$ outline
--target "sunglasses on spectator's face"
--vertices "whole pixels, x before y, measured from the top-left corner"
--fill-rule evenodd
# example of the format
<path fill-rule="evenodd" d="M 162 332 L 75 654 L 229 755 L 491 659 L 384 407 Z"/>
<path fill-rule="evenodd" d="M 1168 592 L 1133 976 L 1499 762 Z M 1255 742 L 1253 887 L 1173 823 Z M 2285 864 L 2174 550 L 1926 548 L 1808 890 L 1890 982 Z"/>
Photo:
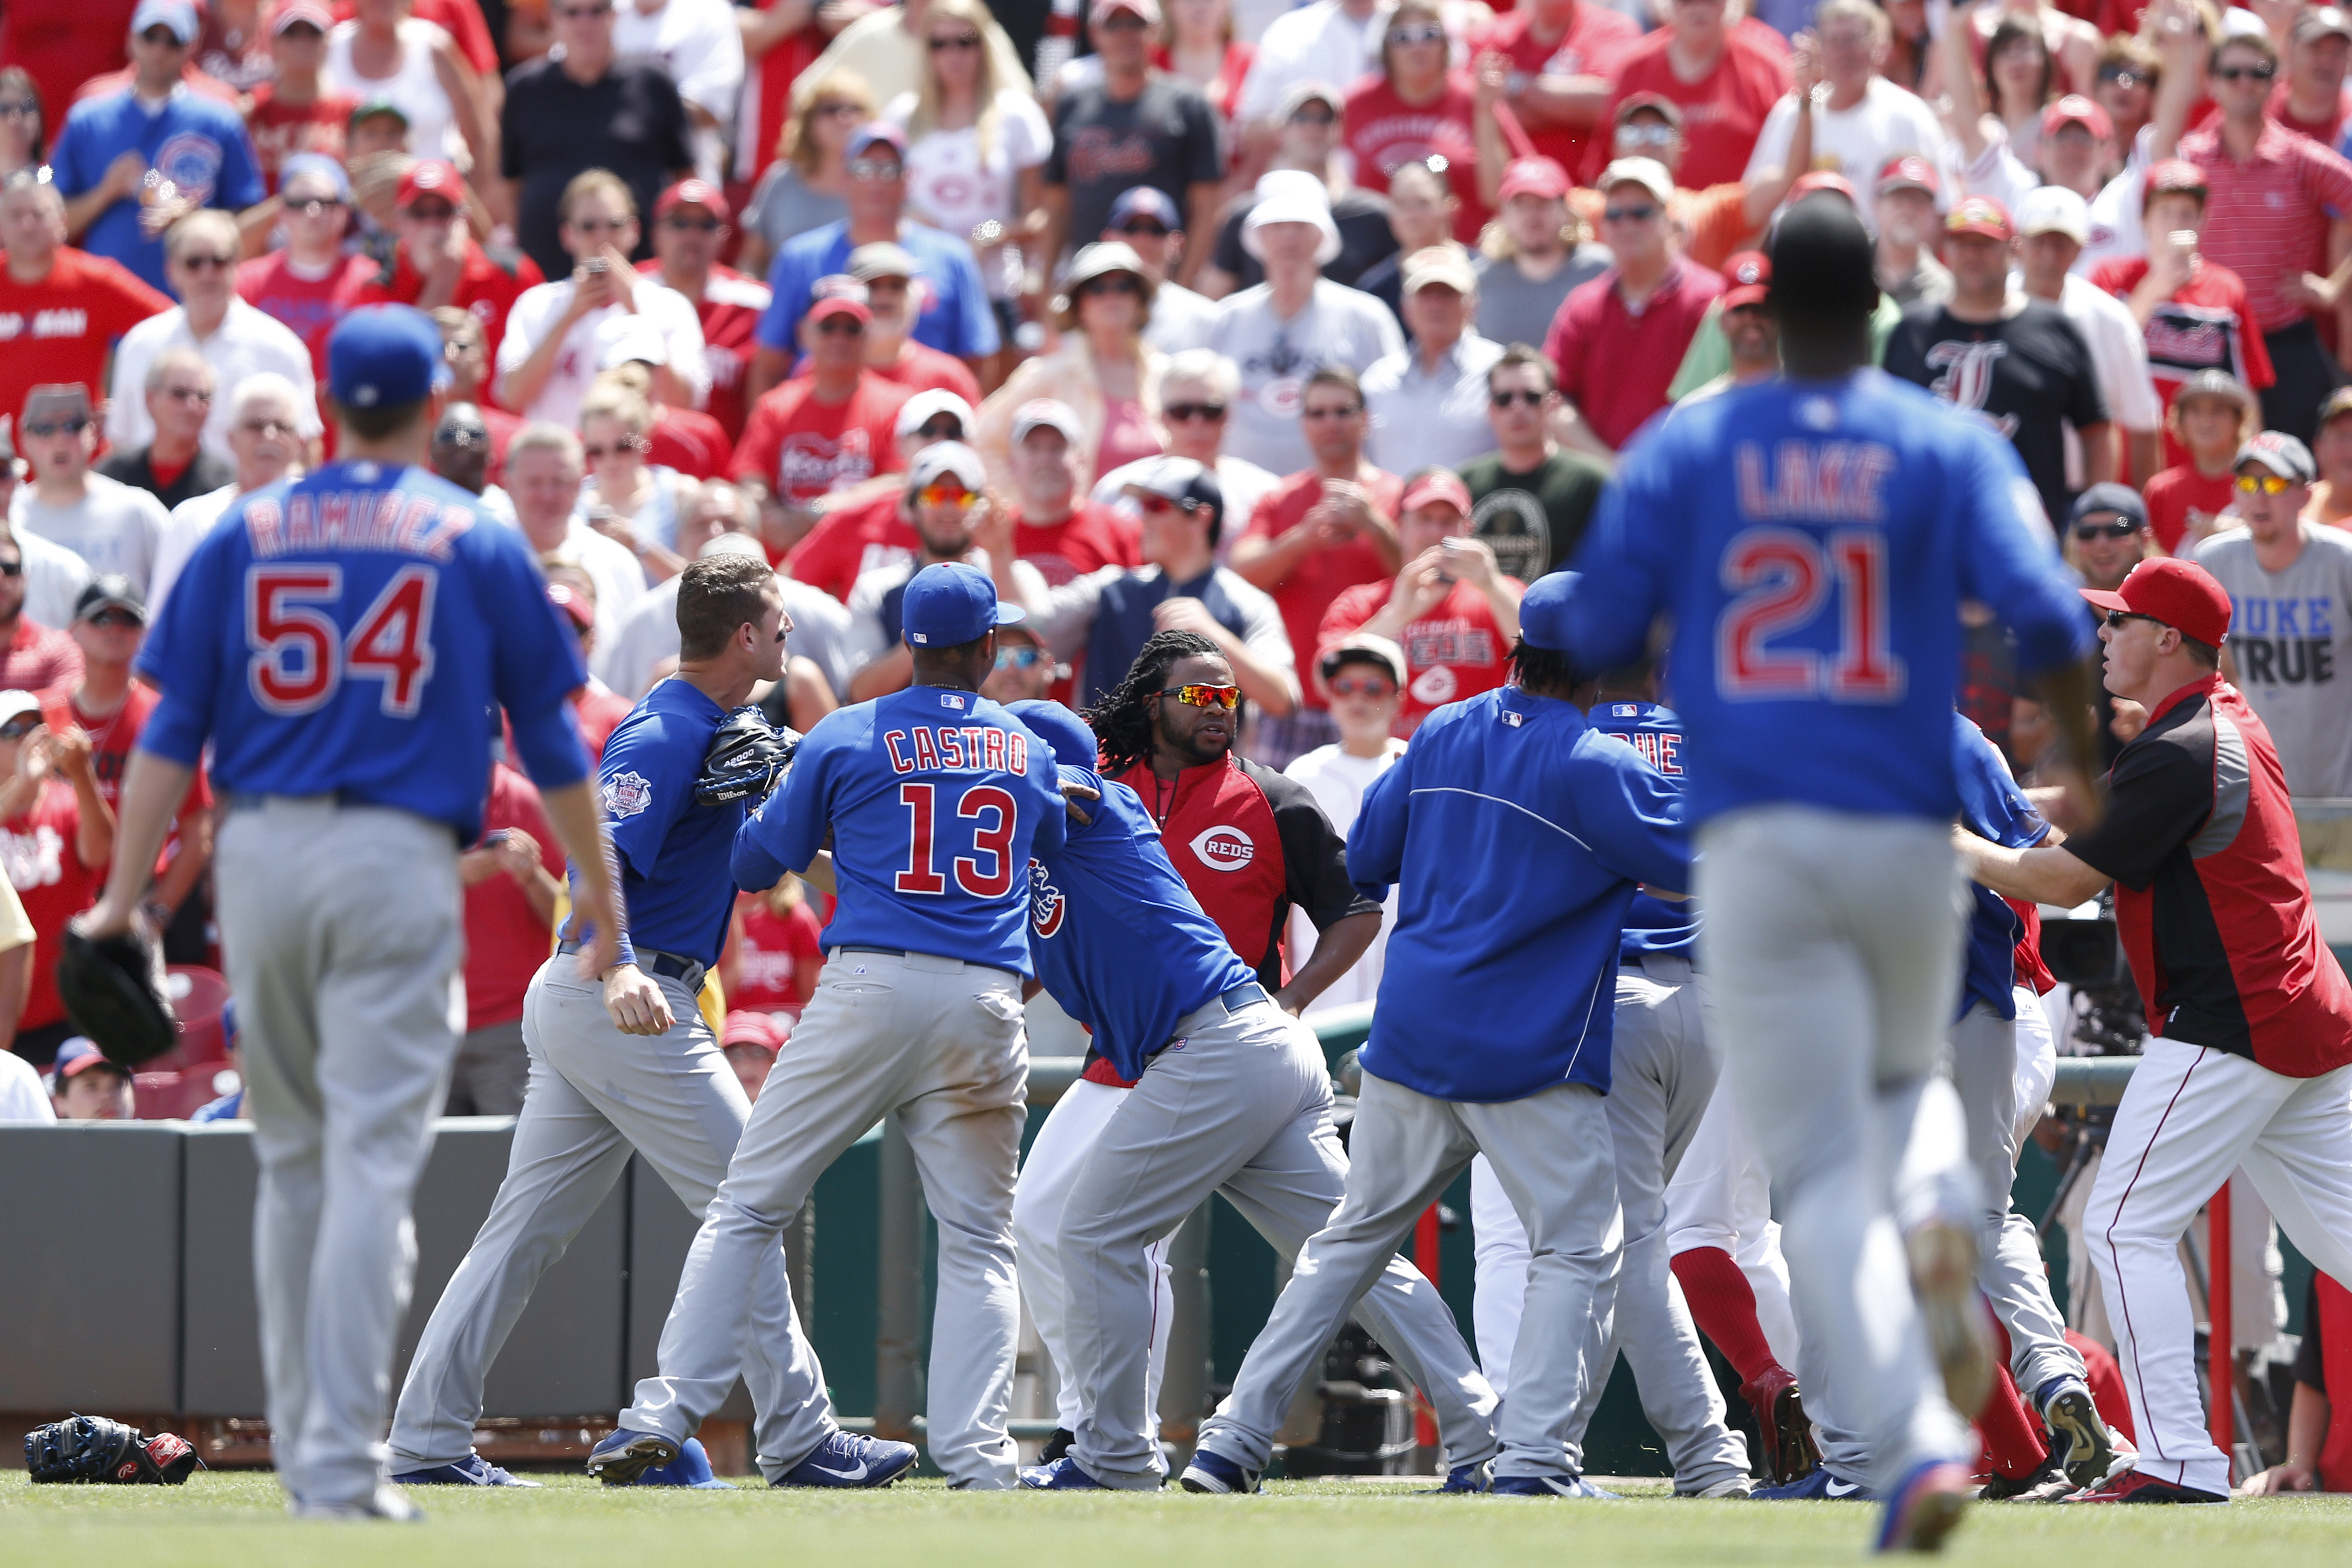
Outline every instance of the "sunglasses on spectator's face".
<path fill-rule="evenodd" d="M 20 427 L 24 434 L 37 437 L 47 437 L 63 435 L 79 435 L 89 427 L 90 420 L 85 417 L 74 417 L 59 421 L 25 424 Z"/>
<path fill-rule="evenodd" d="M 1328 105 L 1316 104 L 1302 107 L 1293 112 L 1289 118 L 1291 123 L 1328 127 L 1334 123 L 1337 117 Z"/>
<path fill-rule="evenodd" d="M 0 100 L 0 118 L 36 117 L 40 111 L 38 103 L 31 100 Z"/>
<path fill-rule="evenodd" d="M 673 214 L 663 219 L 664 226 L 675 231 L 708 234 L 716 232 L 721 226 L 715 217 L 696 218 L 677 214 Z"/>
<path fill-rule="evenodd" d="M 813 112 L 815 117 L 838 119 L 865 118 L 868 112 L 863 105 L 850 101 L 835 100 L 818 105 Z"/>
<path fill-rule="evenodd" d="M 340 213 L 345 205 L 338 196 L 306 196 L 286 195 L 284 199 L 285 206 L 289 212 L 314 218 L 329 213 Z"/>
<path fill-rule="evenodd" d="M 1146 218 L 1136 218 L 1118 226 L 1116 232 L 1130 237 L 1164 237 L 1171 232 L 1167 226 L 1154 220 Z"/>
<path fill-rule="evenodd" d="M 441 224 L 452 221 L 457 215 L 453 205 L 438 201 L 430 203 L 417 202 L 404 210 L 411 220 L 421 223 Z"/>
<path fill-rule="evenodd" d="M 854 316 L 837 313 L 826 317 L 815 324 L 819 334 L 862 336 L 865 325 Z"/>
<path fill-rule="evenodd" d="M 2281 494 L 2290 487 L 2291 481 L 2284 477 L 2274 473 L 2242 474 L 2236 477 L 2234 486 L 2237 493 L 2250 496 L 2259 490 L 2265 495 L 2275 496 Z"/>
<path fill-rule="evenodd" d="M 564 19 L 573 21 L 586 21 L 612 16 L 614 6 L 608 5 L 598 5 L 564 6 L 557 9 L 556 15 Z"/>
<path fill-rule="evenodd" d="M 0 741 L 22 741 L 43 722 L 37 714 L 23 714 L 0 724 Z"/>
<path fill-rule="evenodd" d="M 569 220 L 569 226 L 584 235 L 616 234 L 626 228 L 631 220 L 625 218 L 603 218 L 581 217 Z"/>
<path fill-rule="evenodd" d="M 846 171 L 853 179 L 863 182 L 892 181 L 900 178 L 902 171 L 899 163 L 892 159 L 877 160 L 860 159 L 847 164 Z"/>
<path fill-rule="evenodd" d="M 962 434 L 960 421 L 950 416 L 936 418 L 924 424 L 918 432 L 924 440 L 932 442 L 961 440 Z"/>
<path fill-rule="evenodd" d="M 1395 689 L 1392 683 L 1376 675 L 1368 675 L 1360 679 L 1337 679 L 1327 681 L 1328 689 L 1335 696 L 1357 696 L 1385 697 L 1392 693 Z"/>
<path fill-rule="evenodd" d="M 1339 419 L 1353 417 L 1362 412 L 1360 405 L 1351 404 L 1345 405 L 1309 405 L 1303 410 L 1302 417 L 1308 420 Z"/>
<path fill-rule="evenodd" d="M 1446 36 L 1443 25 L 1435 23 L 1397 27 L 1387 34 L 1387 42 L 1391 45 L 1407 45 L 1443 42 Z"/>
<path fill-rule="evenodd" d="M 20 556 L 13 559 L 0 559 L 0 576 L 12 577 L 21 576 L 24 570 L 22 560 Z"/>
<path fill-rule="evenodd" d="M 2076 524 L 2074 531 L 2077 541 L 2090 542 L 2101 539 L 2118 540 L 2126 539 L 2141 531 L 2142 525 L 2124 518 L 2116 517 L 2103 522 L 2087 519 Z"/>
<path fill-rule="evenodd" d="M 244 421 L 237 427 L 244 432 L 265 437 L 279 435 L 291 437 L 299 434 L 292 421 L 268 418 L 257 418 Z"/>
<path fill-rule="evenodd" d="M 2267 62 L 2257 62 L 2252 64 L 2219 67 L 2212 70 L 2211 75 L 2218 79 L 2232 83 L 2251 79 L 2259 81 L 2268 81 L 2274 76 L 2274 68 Z"/>
<path fill-rule="evenodd" d="M 1619 127 L 1615 134 L 1617 144 L 1623 147 L 1664 147 L 1671 144 L 1677 133 L 1672 126 L 1662 122 L 1649 121 L 1641 123 L 1629 123 Z"/>
<path fill-rule="evenodd" d="M 211 252 L 198 251 L 182 255 L 177 259 L 178 265 L 192 272 L 198 273 L 217 269 L 225 270 L 236 267 L 238 258 L 235 256 Z"/>
<path fill-rule="evenodd" d="M 2105 613 L 2105 623 L 2107 627 L 2120 629 L 2126 623 L 2136 620 L 2146 621 L 2161 626 L 2165 624 L 2154 616 L 2127 611 L 2111 609 Z"/>
<path fill-rule="evenodd" d="M 187 47 L 168 26 L 156 26 L 149 28 L 137 36 L 139 41 L 153 47 L 176 49 Z"/>
<path fill-rule="evenodd" d="M 959 484 L 939 482 L 924 486 L 918 493 L 918 499 L 922 504 L 938 507 L 954 507 L 960 510 L 968 510 L 978 500 L 977 496 Z"/>
<path fill-rule="evenodd" d="M 172 386 L 162 389 L 163 395 L 174 401 L 207 405 L 212 401 L 212 392 L 201 387 Z"/>
<path fill-rule="evenodd" d="M 1139 294 L 1139 286 L 1134 278 L 1123 275 L 1111 275 L 1088 279 L 1079 286 L 1080 297 L 1096 296 L 1135 296 Z"/>
<path fill-rule="evenodd" d="M 1516 403 L 1532 408 L 1540 405 L 1548 394 L 1533 389 L 1504 389 L 1490 393 L 1490 402 L 1496 409 L 1508 409 Z"/>
<path fill-rule="evenodd" d="M 999 669 L 1013 668 L 1027 669 L 1039 663 L 1043 656 L 1042 650 L 1031 644 L 1001 646 L 995 655 L 994 667 Z"/>
<path fill-rule="evenodd" d="M 1163 413 L 1171 422 L 1188 423 L 1197 420 L 1213 422 L 1224 419 L 1228 406 L 1222 403 L 1171 403 L 1164 406 Z"/>
<path fill-rule="evenodd" d="M 143 621 L 127 610 L 110 608 L 87 617 L 89 623 L 99 627 L 136 629 L 143 626 Z"/>
<path fill-rule="evenodd" d="M 2104 85 L 2110 84 L 2126 89 L 2147 84 L 2151 78 L 2128 67 L 2110 66 L 2102 68 L 2097 74 L 2097 80 Z"/>
<path fill-rule="evenodd" d="M 1603 209 L 1604 220 L 1611 223 L 1644 223 L 1654 219 L 1660 214 L 1661 208 L 1653 203 L 1622 207 L 1612 206 Z"/>
<path fill-rule="evenodd" d="M 1181 702 L 1197 708 L 1230 710 L 1238 706 L 1242 694 L 1238 686 L 1200 683 L 1190 683 L 1177 687 L 1160 689 L 1157 694 L 1161 697 L 1174 696 Z"/>
<path fill-rule="evenodd" d="M 929 51 L 935 54 L 947 52 L 977 50 L 982 42 L 976 32 L 945 36 L 934 36 L 929 39 Z"/>

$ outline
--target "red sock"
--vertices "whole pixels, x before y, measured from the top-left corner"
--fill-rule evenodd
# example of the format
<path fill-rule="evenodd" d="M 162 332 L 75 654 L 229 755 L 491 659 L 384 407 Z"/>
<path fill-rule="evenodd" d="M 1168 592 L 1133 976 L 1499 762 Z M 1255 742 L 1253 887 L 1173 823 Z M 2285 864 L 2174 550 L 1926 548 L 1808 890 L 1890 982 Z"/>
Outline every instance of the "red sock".
<path fill-rule="evenodd" d="M 2004 1369 L 1996 1380 L 1995 1387 L 1975 1420 L 1994 1471 L 2014 1481 L 2032 1474 L 2049 1456 L 2038 1423 L 2030 1415 L 2010 1374 Z"/>
<path fill-rule="evenodd" d="M 1672 1271 L 1681 1285 L 1696 1324 L 1748 1384 L 1779 1366 L 1759 1321 L 1754 1293 L 1741 1268 L 1726 1250 L 1712 1247 L 1693 1248 L 1677 1254 L 1671 1260 Z"/>

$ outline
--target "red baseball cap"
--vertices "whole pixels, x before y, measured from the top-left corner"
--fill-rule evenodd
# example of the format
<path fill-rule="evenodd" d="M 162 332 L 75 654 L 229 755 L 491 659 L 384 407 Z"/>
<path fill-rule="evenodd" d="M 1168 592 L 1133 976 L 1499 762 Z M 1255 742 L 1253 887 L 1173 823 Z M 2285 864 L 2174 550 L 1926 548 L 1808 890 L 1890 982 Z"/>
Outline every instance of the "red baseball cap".
<path fill-rule="evenodd" d="M 1853 185 L 1843 175 L 1833 171 L 1817 170 L 1802 175 L 1790 186 L 1786 201 L 1792 205 L 1813 194 L 1825 191 L 1839 195 L 1859 209 L 1858 196 Z"/>
<path fill-rule="evenodd" d="M 1572 184 L 1559 163 L 1549 157 L 1534 156 L 1516 159 L 1507 164 L 1499 189 L 1499 200 L 1506 201 L 1517 195 L 1527 195 L 1548 198 L 1565 197 Z"/>
<path fill-rule="evenodd" d="M 1452 505 L 1466 518 L 1472 509 L 1472 500 L 1465 484 L 1451 471 L 1438 470 L 1425 475 L 1410 485 L 1401 496 L 1400 510 L 1411 510 L 1430 502 L 1442 501 Z"/>
<path fill-rule="evenodd" d="M 718 188 L 698 178 L 690 177 L 673 184 L 660 194 L 655 204 L 655 215 L 656 218 L 665 216 L 680 205 L 693 205 L 706 208 L 721 223 L 731 222 L 731 211 L 724 195 Z"/>
<path fill-rule="evenodd" d="M 419 195 L 431 195 L 448 200 L 460 213 L 465 209 L 464 183 L 455 165 L 447 161 L 429 160 L 415 163 L 403 177 L 397 191 L 396 205 L 404 208 L 412 205 Z"/>
<path fill-rule="evenodd" d="M 2082 124 L 2095 140 L 2113 140 L 2114 125 L 2105 110 L 2092 99 L 2077 94 L 2067 94 L 2049 105 L 2042 115 L 2041 132 L 2044 137 L 2053 136 L 2060 128 L 2068 124 Z"/>
<path fill-rule="evenodd" d="M 561 584 L 549 584 L 546 590 L 548 599 L 566 618 L 576 633 L 583 633 L 594 629 L 594 612 L 587 603 L 568 585 Z"/>
<path fill-rule="evenodd" d="M 2196 195 L 2201 201 L 2208 195 L 2209 183 L 2204 171 L 2196 164 L 2186 160 L 2175 158 L 2160 161 L 2149 168 L 2145 177 L 2144 207 L 2147 200 L 2163 194 L 2189 193 Z"/>
<path fill-rule="evenodd" d="M 812 298 L 806 313 L 808 321 L 816 321 L 835 314 L 851 314 L 863 323 L 872 321 L 866 285 L 845 275 L 835 274 L 818 279 L 812 288 Z"/>
<path fill-rule="evenodd" d="M 754 1046 L 772 1055 L 778 1051 L 782 1042 L 770 1016 L 755 1010 L 739 1009 L 730 1011 L 726 1016 L 720 1039 L 723 1047 L 743 1045 Z"/>
<path fill-rule="evenodd" d="M 1907 154 L 1891 160 L 1881 168 L 1876 180 L 1875 194 L 1883 195 L 1892 191 L 1906 189 L 1919 189 L 1933 197 L 1940 195 L 1939 180 L 1932 165 L 1917 154 Z"/>
<path fill-rule="evenodd" d="M 2013 237 L 2013 229 L 2009 213 L 2000 202 L 1990 197 L 1972 195 L 1956 204 L 1947 217 L 1945 226 L 1948 235 L 1975 237 L 2004 241 Z"/>
<path fill-rule="evenodd" d="M 2176 556 L 2144 560 L 2132 569 L 2117 591 L 2078 590 L 2087 602 L 2105 609 L 2147 616 L 2211 647 L 2222 645 L 2231 620 L 2231 603 L 2226 591 L 2206 569 Z"/>
<path fill-rule="evenodd" d="M 1760 253 L 1748 251 L 1735 254 L 1727 259 L 1721 269 L 1721 275 L 1728 286 L 1721 298 L 1721 308 L 1726 310 L 1761 304 L 1767 297 L 1771 272 L 1769 258 Z"/>

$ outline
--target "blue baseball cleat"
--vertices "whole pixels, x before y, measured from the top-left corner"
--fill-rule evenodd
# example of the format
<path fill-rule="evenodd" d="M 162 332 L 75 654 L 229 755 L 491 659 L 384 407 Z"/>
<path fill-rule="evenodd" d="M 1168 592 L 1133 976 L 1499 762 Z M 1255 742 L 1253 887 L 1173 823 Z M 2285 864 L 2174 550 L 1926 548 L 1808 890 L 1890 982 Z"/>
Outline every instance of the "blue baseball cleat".
<path fill-rule="evenodd" d="M 1490 1489 L 1492 1483 L 1492 1461 L 1481 1461 L 1476 1463 L 1455 1465 L 1450 1468 L 1445 1482 L 1431 1495 L 1483 1493 Z"/>
<path fill-rule="evenodd" d="M 1489 1489 L 1491 1495 L 1512 1497 L 1551 1497 L 1594 1500 L 1621 1500 L 1619 1495 L 1601 1489 L 1580 1476 L 1570 1477 L 1500 1477 L 1494 1479 Z"/>
<path fill-rule="evenodd" d="M 1024 1489 L 1113 1489 L 1086 1473 L 1074 1458 L 1066 1454 L 1049 1463 L 1023 1469 L 1019 1475 L 1019 1487 Z"/>
<path fill-rule="evenodd" d="M 1245 1495 L 1257 1490 L 1259 1472 L 1246 1469 L 1234 1461 L 1204 1447 L 1197 1448 L 1179 1481 L 1184 1490 L 1199 1494 L 1229 1495 Z"/>
<path fill-rule="evenodd" d="M 1864 1501 L 1876 1500 L 1864 1484 L 1838 1477 L 1822 1466 L 1817 1466 L 1795 1480 L 1780 1486 L 1757 1489 L 1749 1493 L 1751 1500 L 1834 1500 Z"/>
<path fill-rule="evenodd" d="M 463 1459 L 453 1463 L 425 1468 L 394 1476 L 392 1481 L 400 1486 L 436 1485 L 467 1485 L 481 1487 L 541 1488 L 543 1483 L 517 1477 L 505 1469 L 482 1458 L 478 1454 L 470 1454 Z"/>
<path fill-rule="evenodd" d="M 913 1445 L 835 1430 L 804 1458 L 770 1484 L 780 1488 L 877 1489 L 887 1487 L 916 1467 L 919 1453 Z"/>
<path fill-rule="evenodd" d="M 1957 1525 L 1974 1490 L 1968 1466 L 1947 1460 L 1928 1460 L 1914 1466 L 1887 1502 L 1874 1549 L 1880 1552 L 1932 1552 L 1940 1551 L 1944 1540 Z"/>
<path fill-rule="evenodd" d="M 617 1429 L 595 1446 L 587 1462 L 588 1473 L 609 1486 L 631 1484 L 648 1468 L 667 1465 L 677 1458 L 682 1445 L 660 1434 Z"/>
<path fill-rule="evenodd" d="M 715 1477 L 705 1448 L 697 1438 L 688 1438 L 681 1447 L 676 1458 L 667 1464 L 645 1469 L 631 1484 L 638 1486 L 664 1486 L 704 1489 L 737 1489 L 729 1482 Z"/>

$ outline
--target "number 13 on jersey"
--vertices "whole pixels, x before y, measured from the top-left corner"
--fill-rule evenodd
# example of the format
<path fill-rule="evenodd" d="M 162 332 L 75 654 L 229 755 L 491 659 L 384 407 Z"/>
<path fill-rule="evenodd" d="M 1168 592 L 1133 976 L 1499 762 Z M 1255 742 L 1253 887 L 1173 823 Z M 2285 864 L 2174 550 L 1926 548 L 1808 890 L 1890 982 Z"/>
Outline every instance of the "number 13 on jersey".
<path fill-rule="evenodd" d="M 1719 585 L 1731 596 L 1717 622 L 1717 682 L 1721 696 L 1729 700 L 1823 700 L 1843 704 L 1892 704 L 1904 699 L 1907 684 L 1905 662 L 1889 647 L 1886 543 L 1875 528 L 1833 528 L 1822 536 L 1796 527 L 1766 525 L 1742 529 L 1727 542 L 1719 563 Z M 1824 637 L 1821 621 L 1834 615 L 1835 635 Z"/>

